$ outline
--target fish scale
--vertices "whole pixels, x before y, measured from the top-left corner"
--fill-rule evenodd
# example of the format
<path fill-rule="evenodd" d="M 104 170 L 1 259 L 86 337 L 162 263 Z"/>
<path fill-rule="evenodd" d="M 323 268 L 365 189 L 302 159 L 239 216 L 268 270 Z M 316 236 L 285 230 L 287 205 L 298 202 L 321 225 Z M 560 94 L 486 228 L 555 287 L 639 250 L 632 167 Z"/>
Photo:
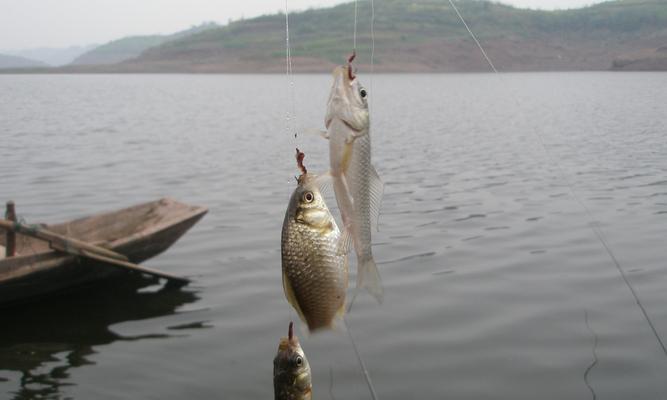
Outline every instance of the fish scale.
<path fill-rule="evenodd" d="M 372 167 L 370 162 L 371 158 L 371 141 L 369 133 L 355 139 L 349 168 L 347 176 L 350 189 L 354 202 L 354 217 L 358 224 L 357 224 L 362 245 L 357 256 L 364 259 L 373 258 L 371 246 L 371 225 L 372 221 L 371 210 L 371 195 L 370 191 L 366 190 L 369 186 Z"/>
<path fill-rule="evenodd" d="M 371 161 L 370 119 L 368 110 L 367 93 L 353 74 L 351 64 L 346 67 L 339 66 L 333 71 L 334 80 L 329 97 L 325 122 L 329 142 L 330 164 L 334 190 L 344 226 L 343 243 L 352 242 L 357 256 L 357 288 L 365 288 L 381 303 L 383 298 L 383 290 L 380 276 L 372 252 L 372 227 L 377 224 L 380 203 L 383 192 L 383 185 Z"/>
<path fill-rule="evenodd" d="M 310 331 L 332 327 L 335 319 L 344 309 L 348 278 L 347 255 L 339 253 L 340 232 L 312 178 L 302 176 L 300 184 L 291 197 L 283 225 L 281 246 L 283 275 L 283 284 L 288 300 L 307 324 Z M 299 221 L 299 215 L 308 215 L 308 211 L 318 213 L 316 221 L 324 226 L 309 224 L 308 219 Z M 302 198 L 307 190 L 315 194 L 315 199 L 311 205 L 304 205 Z"/>

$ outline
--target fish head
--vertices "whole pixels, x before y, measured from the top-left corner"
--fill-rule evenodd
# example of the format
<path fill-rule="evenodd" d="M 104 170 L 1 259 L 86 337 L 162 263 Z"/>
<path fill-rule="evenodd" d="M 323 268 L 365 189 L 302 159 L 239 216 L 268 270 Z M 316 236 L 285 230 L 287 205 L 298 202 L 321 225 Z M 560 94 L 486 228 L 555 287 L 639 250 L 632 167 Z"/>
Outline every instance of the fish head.
<path fill-rule="evenodd" d="M 336 67 L 333 72 L 333 83 L 328 100 L 325 124 L 328 128 L 332 120 L 336 118 L 341 120 L 349 127 L 359 132 L 369 129 L 368 91 L 360 84 L 358 77 L 353 74 L 351 65 Z"/>
<path fill-rule="evenodd" d="M 293 334 L 293 323 L 290 321 L 288 337 L 281 338 L 277 354 L 274 359 L 274 389 L 277 395 L 280 393 L 290 395 L 283 398 L 298 399 L 310 399 L 312 390 L 311 373 L 310 367 L 308 361 L 296 335 Z"/>
<path fill-rule="evenodd" d="M 311 174 L 302 174 L 298 179 L 298 186 L 295 190 L 292 197 L 291 206 L 294 210 L 294 218 L 297 223 L 306 225 L 310 228 L 322 231 L 328 231 L 336 229 L 334 220 L 327 206 L 321 191 L 322 182 L 324 178 Z"/>

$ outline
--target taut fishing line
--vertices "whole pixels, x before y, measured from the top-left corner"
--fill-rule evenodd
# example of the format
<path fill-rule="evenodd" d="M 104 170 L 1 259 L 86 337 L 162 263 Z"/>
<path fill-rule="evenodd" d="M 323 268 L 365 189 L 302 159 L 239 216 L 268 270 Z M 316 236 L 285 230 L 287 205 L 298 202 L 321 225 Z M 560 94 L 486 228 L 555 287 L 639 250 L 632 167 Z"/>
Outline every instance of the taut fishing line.
<path fill-rule="evenodd" d="M 357 31 L 358 11 L 358 1 L 356 0 L 354 2 L 354 17 L 353 38 L 353 50 L 356 54 L 356 50 L 357 46 L 356 44 L 357 38 Z"/>
<path fill-rule="evenodd" d="M 667 357 L 667 348 L 664 343 L 634 288 L 630 283 L 622 267 L 610 247 L 601 228 L 597 223 L 590 210 L 578 196 L 574 190 L 572 183 L 568 180 L 564 171 L 558 161 L 552 157 L 542 137 L 537 130 L 532 130 L 537 138 L 548 160 L 557 167 L 561 180 L 565 182 L 568 187 L 571 196 L 582 208 L 588 217 L 589 221 L 589 226 L 617 269 L 623 281 L 628 288 L 662 350 Z M 449 0 L 449 2 L 456 13 L 481 51 L 484 57 L 489 64 L 494 73 L 498 74 L 497 70 L 491 61 L 486 52 L 471 30 L 454 4 L 453 0 Z"/>
<path fill-rule="evenodd" d="M 488 56 L 486 52 L 464 19 L 455 5 L 453 0 L 449 0 L 450 4 L 461 21 L 476 44 L 480 50 L 482 54 L 490 66 L 492 70 L 496 73 L 498 72 Z"/>
<path fill-rule="evenodd" d="M 486 54 L 486 52 L 477 38 L 468 25 L 456 6 L 454 5 L 454 1 L 449 0 L 449 4 L 453 7 L 454 11 L 468 31 L 468 32 L 479 48 L 482 54 L 491 67 L 494 73 L 498 73 L 498 71 L 491 61 L 491 59 Z"/>
<path fill-rule="evenodd" d="M 361 356 L 353 337 L 346 319 L 344 317 L 343 321 L 349 338 L 364 378 L 368 387 L 372 399 L 377 400 L 378 398 L 368 370 Z M 358 6 L 358 0 L 354 0 L 354 16 L 353 39 L 353 55 L 356 55 L 357 45 Z M 371 37 L 372 41 L 371 58 L 371 72 L 373 69 L 374 47 L 374 9 L 373 0 L 371 0 Z M 372 87 L 372 71 L 371 74 L 371 103 L 373 98 Z M 348 309 L 348 313 L 356 296 L 356 291 Z M 369 109 L 369 115 L 370 113 L 370 107 Z"/>
<path fill-rule="evenodd" d="M 373 86 L 374 68 L 375 39 L 374 31 L 375 17 L 374 0 L 370 0 L 371 12 L 370 32 L 371 40 L 371 63 L 370 86 L 370 90 L 371 96 L 370 94 L 369 115 L 373 108 L 374 92 Z"/>
<path fill-rule="evenodd" d="M 285 56 L 286 63 L 287 95 L 287 99 L 288 104 L 286 114 L 286 129 L 288 134 L 293 135 L 296 142 L 297 134 L 296 108 L 295 103 L 295 92 L 293 75 L 289 28 L 289 9 L 288 0 L 285 0 L 285 8 L 286 50 L 286 58 Z"/>
<path fill-rule="evenodd" d="M 377 394 L 371 380 L 370 375 L 366 366 L 362 358 L 354 340 L 348 323 L 346 317 L 344 317 L 343 320 L 347 333 L 351 343 L 358 362 L 362 370 L 363 375 L 373 400 L 377 400 L 378 398 Z"/>
<path fill-rule="evenodd" d="M 285 0 L 285 9 L 286 49 L 285 58 L 286 66 L 285 64 L 286 72 L 286 88 L 287 102 L 291 102 L 292 114 L 295 114 L 295 104 L 294 106 L 295 99 L 293 94 L 294 90 L 292 71 L 292 66 L 290 45 L 289 36 L 289 11 L 288 0 Z M 291 120 L 290 106 L 288 103 L 286 112 L 286 131 L 291 137 L 292 133 L 296 142 L 297 136 L 295 127 L 290 126 Z M 288 320 L 292 320 L 292 307 L 288 304 Z"/>

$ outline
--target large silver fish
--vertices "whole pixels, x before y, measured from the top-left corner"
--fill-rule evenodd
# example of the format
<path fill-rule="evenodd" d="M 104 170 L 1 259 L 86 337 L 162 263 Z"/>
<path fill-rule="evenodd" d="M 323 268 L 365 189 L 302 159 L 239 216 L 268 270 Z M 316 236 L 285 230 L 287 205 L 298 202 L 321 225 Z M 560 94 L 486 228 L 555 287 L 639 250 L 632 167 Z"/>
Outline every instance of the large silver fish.
<path fill-rule="evenodd" d="M 383 189 L 383 185 L 375 169 L 371 163 L 371 150 L 370 123 L 366 89 L 362 87 L 352 72 L 352 66 L 338 66 L 333 72 L 334 82 L 329 96 L 325 121 L 329 142 L 331 175 L 336 198 L 341 214 L 344 227 L 344 241 L 351 240 L 356 252 L 358 264 L 357 279 L 357 288 L 365 288 L 381 303 L 383 296 L 383 290 L 379 272 L 373 257 L 371 245 L 371 231 L 377 223 Z"/>
<path fill-rule="evenodd" d="M 344 316 L 346 292 L 348 285 L 348 265 L 346 251 L 342 250 L 340 241 L 341 235 L 320 191 L 321 179 L 306 172 L 304 167 L 303 173 L 298 179 L 298 185 L 291 196 L 283 224 L 281 246 L 283 287 L 287 299 L 297 312 L 302 320 L 306 322 L 311 332 L 322 328 L 332 328 L 337 318 Z"/>
<path fill-rule="evenodd" d="M 288 337 L 281 338 L 278 351 L 273 361 L 274 365 L 273 373 L 274 395 L 274 400 L 310 400 L 312 396 L 311 370 L 305 354 L 299 343 L 298 339 L 293 333 L 293 324 L 290 322 L 288 333 Z"/>

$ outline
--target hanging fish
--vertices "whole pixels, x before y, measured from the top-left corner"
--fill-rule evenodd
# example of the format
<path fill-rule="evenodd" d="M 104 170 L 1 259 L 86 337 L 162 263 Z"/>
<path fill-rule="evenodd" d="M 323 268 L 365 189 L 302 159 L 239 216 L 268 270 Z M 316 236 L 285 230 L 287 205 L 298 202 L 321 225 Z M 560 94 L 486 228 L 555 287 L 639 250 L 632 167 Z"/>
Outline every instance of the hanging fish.
<path fill-rule="evenodd" d="M 371 234 L 372 226 L 376 227 L 383 190 L 383 184 L 371 162 L 371 150 L 370 123 L 366 89 L 362 87 L 352 70 L 353 55 L 346 66 L 340 66 L 333 70 L 334 82 L 329 96 L 325 121 L 327 131 L 326 136 L 329 140 L 331 175 L 336 198 L 344 225 L 343 240 L 352 242 L 357 256 L 358 265 L 357 280 L 357 288 L 365 288 L 381 303 L 383 296 L 383 290 L 380 275 L 373 257 L 371 245 Z"/>
<path fill-rule="evenodd" d="M 274 367 L 273 372 L 274 394 L 275 400 L 311 400 L 312 394 L 311 371 L 304 352 L 299 343 L 298 339 L 293 333 L 293 323 L 289 322 L 288 337 L 281 338 L 278 351 L 273 361 Z"/>
<path fill-rule="evenodd" d="M 298 185 L 291 196 L 283 224 L 281 245 L 283 288 L 288 301 L 295 309 L 302 320 L 306 322 L 310 331 L 326 328 L 332 328 L 337 318 L 344 316 L 346 292 L 348 285 L 348 272 L 347 251 L 340 244 L 341 234 L 325 202 L 320 190 L 324 178 L 309 174 L 303 166 L 303 154 L 297 150 L 297 157 L 302 173 L 297 179 Z"/>

